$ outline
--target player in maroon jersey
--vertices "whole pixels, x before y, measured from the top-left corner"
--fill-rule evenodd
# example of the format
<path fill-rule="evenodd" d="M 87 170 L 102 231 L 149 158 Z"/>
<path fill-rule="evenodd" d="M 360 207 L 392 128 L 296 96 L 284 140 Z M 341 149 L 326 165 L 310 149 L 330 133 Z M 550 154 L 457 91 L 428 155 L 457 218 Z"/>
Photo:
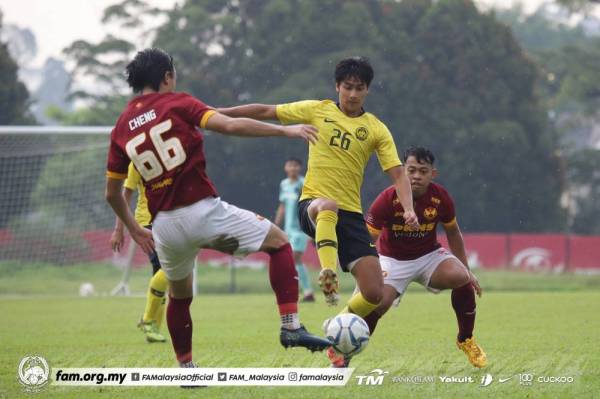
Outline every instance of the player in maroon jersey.
<path fill-rule="evenodd" d="M 177 359 L 182 367 L 193 367 L 191 347 L 192 325 L 189 308 L 192 300 L 192 272 L 197 252 L 202 248 L 210 248 L 233 254 L 245 254 L 262 250 L 270 255 L 269 275 L 271 284 L 276 296 L 281 319 L 280 342 L 285 347 L 303 346 L 311 350 L 322 350 L 331 345 L 328 340 L 309 334 L 299 322 L 297 305 L 298 297 L 298 285 L 292 250 L 285 234 L 275 225 L 260 216 L 222 201 L 207 174 L 203 146 L 203 135 L 196 127 L 205 128 L 228 135 L 251 137 L 280 136 L 303 139 L 313 143 L 316 139 L 316 129 L 310 125 L 279 126 L 243 118 L 231 118 L 221 114 L 188 94 L 175 92 L 176 76 L 172 58 L 162 50 L 153 48 L 139 52 L 126 68 L 128 85 L 139 95 L 131 100 L 119 118 L 112 132 L 107 164 L 106 198 L 117 215 L 124 223 L 134 240 L 148 253 L 155 248 L 170 285 L 170 294 L 166 319 Z M 143 178 L 150 213 L 153 219 L 152 233 L 138 225 L 122 195 L 122 187 L 130 160 Z"/>
<path fill-rule="evenodd" d="M 402 206 L 398 200 L 393 186 L 384 190 L 371 205 L 367 218 L 367 225 L 374 240 L 378 239 L 378 248 L 384 281 L 383 299 L 379 307 L 365 318 L 372 334 L 380 317 L 388 311 L 392 304 L 398 304 L 409 283 L 416 281 L 432 292 L 437 293 L 444 289 L 452 289 L 451 301 L 457 317 L 459 329 L 457 340 L 458 347 L 466 353 L 471 363 L 477 367 L 484 367 L 487 362 L 486 355 L 472 335 L 475 319 L 475 292 L 481 297 L 481 288 L 476 278 L 469 269 L 462 236 L 456 219 L 453 201 L 447 191 L 440 185 L 432 181 L 438 172 L 434 166 L 435 157 L 429 150 L 422 148 L 408 148 L 404 155 L 405 167 L 410 181 L 415 204 L 414 209 L 421 222 L 419 230 L 414 230 L 404 223 Z M 451 252 L 441 247 L 437 240 L 436 231 L 439 222 L 443 225 Z"/>

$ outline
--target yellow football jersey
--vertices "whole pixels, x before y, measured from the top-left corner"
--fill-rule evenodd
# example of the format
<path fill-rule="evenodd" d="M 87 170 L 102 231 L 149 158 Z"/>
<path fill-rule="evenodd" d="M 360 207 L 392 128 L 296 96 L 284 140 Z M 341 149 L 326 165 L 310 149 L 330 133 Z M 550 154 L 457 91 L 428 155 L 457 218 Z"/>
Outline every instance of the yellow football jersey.
<path fill-rule="evenodd" d="M 332 100 L 307 100 L 292 103 L 276 105 L 277 118 L 284 124 L 297 123 L 311 124 L 318 129 L 318 142 L 310 145 L 307 169 L 301 199 L 324 198 L 335 200 L 340 209 L 362 213 L 360 191 L 367 163 L 373 153 L 376 152 L 381 168 L 385 171 L 393 167 L 401 165 L 393 138 L 387 127 L 373 114 L 366 112 L 357 117 L 347 117 Z"/>
<path fill-rule="evenodd" d="M 147 199 L 145 195 L 145 189 L 140 175 L 135 168 L 132 163 L 129 163 L 127 178 L 124 183 L 124 187 L 134 191 L 138 190 L 138 197 L 135 210 L 135 219 L 141 226 L 146 226 L 151 224 L 151 216 L 148 207 Z"/>

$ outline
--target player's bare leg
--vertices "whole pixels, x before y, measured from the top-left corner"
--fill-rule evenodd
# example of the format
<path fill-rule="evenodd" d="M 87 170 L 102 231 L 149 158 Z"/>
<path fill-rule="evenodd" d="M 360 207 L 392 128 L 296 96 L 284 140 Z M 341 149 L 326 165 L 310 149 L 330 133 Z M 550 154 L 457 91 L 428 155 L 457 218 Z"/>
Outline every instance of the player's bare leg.
<path fill-rule="evenodd" d="M 276 295 L 281 321 L 280 342 L 285 348 L 299 346 L 304 347 L 312 351 L 322 351 L 332 344 L 326 339 L 318 337 L 309 333 L 300 322 L 298 314 L 298 297 L 299 293 L 297 272 L 295 266 L 292 249 L 284 232 L 273 223 L 260 249 L 270 255 L 269 274 L 271 286 Z"/>
<path fill-rule="evenodd" d="M 458 321 L 459 331 L 457 338 L 457 345 L 467 356 L 472 365 L 479 368 L 484 367 L 487 363 L 487 357 L 485 353 L 475 340 L 472 334 L 474 327 L 476 313 L 475 292 L 470 280 L 470 275 L 466 267 L 458 260 L 454 258 L 449 258 L 441 262 L 432 275 L 429 284 L 430 287 L 437 289 L 452 289 L 451 301 Z"/>
<path fill-rule="evenodd" d="M 302 260 L 303 252 L 298 251 L 294 251 L 294 259 L 296 266 L 298 274 L 299 282 L 303 289 L 303 295 L 302 302 L 315 302 L 315 298 L 310 281 L 310 277 L 306 269 L 306 265 L 302 264 Z"/>
<path fill-rule="evenodd" d="M 394 303 L 399 294 L 394 287 L 390 285 L 384 284 L 383 289 L 383 295 L 382 300 L 378 307 L 372 312 L 364 318 L 369 328 L 371 336 L 372 336 L 377 326 L 379 320 L 391 307 Z"/>
<path fill-rule="evenodd" d="M 334 200 L 323 198 L 313 199 L 308 207 L 309 218 L 315 222 L 315 243 L 320 263 L 322 269 L 319 276 L 319 284 L 325 296 L 326 302 L 331 306 L 335 306 L 339 301 L 339 281 L 335 271 L 337 266 L 337 241 L 336 226 L 338 218 L 337 214 L 338 210 L 337 204 Z"/>
<path fill-rule="evenodd" d="M 190 313 L 190 307 L 193 297 L 193 275 L 191 272 L 186 278 L 176 281 L 169 281 L 169 299 L 166 314 L 167 323 L 173 346 L 178 361 L 181 367 L 193 367 L 192 358 L 192 321 Z"/>

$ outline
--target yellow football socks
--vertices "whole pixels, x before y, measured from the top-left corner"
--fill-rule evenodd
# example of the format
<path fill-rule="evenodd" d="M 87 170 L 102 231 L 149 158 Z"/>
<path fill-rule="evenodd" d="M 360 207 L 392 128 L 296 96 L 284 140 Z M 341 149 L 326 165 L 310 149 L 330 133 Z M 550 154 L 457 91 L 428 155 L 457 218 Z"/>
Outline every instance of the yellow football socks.
<path fill-rule="evenodd" d="M 365 299 L 360 292 L 351 297 L 347 304 L 347 305 L 341 313 L 353 313 L 363 318 L 369 314 L 378 307 L 379 304 L 375 304 L 371 303 Z"/>
<path fill-rule="evenodd" d="M 318 257 L 322 268 L 326 268 L 335 270 L 337 265 L 337 244 L 336 225 L 339 217 L 335 211 L 323 210 L 318 213 L 316 219 L 316 229 L 315 238 Z"/>
<path fill-rule="evenodd" d="M 155 320 L 159 325 L 162 320 L 164 312 L 165 295 L 168 285 L 168 280 L 164 271 L 160 268 L 151 279 L 147 295 L 147 299 L 145 311 L 143 317 L 143 322 L 148 322 Z"/>
<path fill-rule="evenodd" d="M 160 328 L 164 319 L 165 312 L 166 306 L 166 295 L 163 297 L 159 307 L 157 309 L 155 314 L 154 315 L 154 319 L 156 322 L 157 328 L 161 329 Z"/>

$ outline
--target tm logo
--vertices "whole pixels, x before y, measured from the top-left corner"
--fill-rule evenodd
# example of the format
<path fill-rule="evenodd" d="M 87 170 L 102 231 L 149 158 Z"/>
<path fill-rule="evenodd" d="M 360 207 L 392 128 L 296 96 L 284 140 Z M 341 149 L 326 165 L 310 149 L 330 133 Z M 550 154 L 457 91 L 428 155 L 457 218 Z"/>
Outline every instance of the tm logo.
<path fill-rule="evenodd" d="M 358 385 L 382 385 L 384 380 L 385 375 L 390 372 L 379 369 L 373 369 L 369 374 L 371 375 L 367 375 L 355 376 L 358 380 Z"/>

